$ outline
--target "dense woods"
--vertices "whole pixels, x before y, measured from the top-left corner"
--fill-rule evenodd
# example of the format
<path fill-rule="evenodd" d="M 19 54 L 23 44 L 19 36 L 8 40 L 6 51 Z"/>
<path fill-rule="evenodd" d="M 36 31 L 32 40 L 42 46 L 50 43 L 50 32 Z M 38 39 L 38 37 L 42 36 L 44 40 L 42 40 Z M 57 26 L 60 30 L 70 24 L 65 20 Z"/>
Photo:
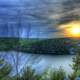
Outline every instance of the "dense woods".
<path fill-rule="evenodd" d="M 15 50 L 13 51 L 17 50 L 16 51 L 18 50 L 19 51 L 31 53 L 42 54 L 55 54 L 53 55 L 59 54 L 57 55 L 62 54 L 70 54 L 70 49 L 72 46 L 71 42 L 70 44 L 70 39 L 64 38 L 50 39 L 39 39 L 41 40 L 35 39 L 24 39 L 12 38 L 8 38 L 4 39 L 6 38 L 1 38 L 0 41 L 0 50 L 2 51 Z"/>
<path fill-rule="evenodd" d="M 49 39 L 45 40 L 41 40 L 31 44 L 29 50 L 27 50 L 33 53 L 47 54 L 55 54 L 53 55 L 60 54 L 70 54 L 69 50 L 70 46 L 70 44 L 67 44 L 65 39 Z M 23 49 L 24 49 L 24 48 L 23 47 Z"/>

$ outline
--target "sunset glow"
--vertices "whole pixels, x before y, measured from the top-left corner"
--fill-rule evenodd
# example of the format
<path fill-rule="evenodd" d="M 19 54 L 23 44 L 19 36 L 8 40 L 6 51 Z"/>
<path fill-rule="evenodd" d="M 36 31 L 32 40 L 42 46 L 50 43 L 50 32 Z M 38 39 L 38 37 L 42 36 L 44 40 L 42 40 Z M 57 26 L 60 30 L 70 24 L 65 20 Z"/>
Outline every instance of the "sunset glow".
<path fill-rule="evenodd" d="M 70 22 L 66 24 L 61 25 L 60 28 L 61 29 L 63 30 L 65 36 L 70 37 L 80 37 L 80 21 L 73 21 L 71 22 Z"/>

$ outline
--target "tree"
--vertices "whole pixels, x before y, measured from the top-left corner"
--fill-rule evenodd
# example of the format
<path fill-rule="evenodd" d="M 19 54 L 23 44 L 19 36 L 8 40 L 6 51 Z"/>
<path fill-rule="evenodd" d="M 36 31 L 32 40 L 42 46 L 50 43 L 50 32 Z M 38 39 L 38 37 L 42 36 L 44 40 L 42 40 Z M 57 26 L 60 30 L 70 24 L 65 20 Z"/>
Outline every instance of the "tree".
<path fill-rule="evenodd" d="M 78 40 L 76 39 L 71 43 L 75 44 L 73 46 L 75 50 L 75 56 L 73 58 L 73 64 L 71 66 L 73 70 L 73 72 L 69 77 L 72 79 L 70 80 L 75 80 L 76 77 L 80 77 L 80 52 L 79 39 Z"/>
<path fill-rule="evenodd" d="M 9 64 L 5 61 L 2 59 L 0 61 L 0 80 L 6 77 L 8 77 L 9 73 L 10 75 L 11 69 L 12 69 L 10 64 Z M 6 79 L 5 78 L 5 80 L 6 80 Z"/>
<path fill-rule="evenodd" d="M 76 71 L 80 70 L 80 48 L 78 46 L 75 52 L 76 55 L 75 56 L 73 59 L 73 64 L 72 69 L 75 71 L 73 72 L 78 72 Z"/>
<path fill-rule="evenodd" d="M 76 55 L 73 59 L 73 64 L 72 69 L 75 71 L 73 72 L 78 72 L 76 71 L 80 70 L 80 50 L 77 54 L 76 52 Z"/>

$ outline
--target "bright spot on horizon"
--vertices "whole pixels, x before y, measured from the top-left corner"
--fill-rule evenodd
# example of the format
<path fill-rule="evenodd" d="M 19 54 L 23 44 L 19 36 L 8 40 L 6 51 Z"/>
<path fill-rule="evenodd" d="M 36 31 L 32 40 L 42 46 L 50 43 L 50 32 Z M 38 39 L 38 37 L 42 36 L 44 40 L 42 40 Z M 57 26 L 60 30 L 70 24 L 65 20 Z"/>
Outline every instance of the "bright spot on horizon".
<path fill-rule="evenodd" d="M 76 27 L 73 27 L 71 31 L 72 33 L 72 34 L 76 35 L 80 34 L 80 28 L 75 26 Z"/>
<path fill-rule="evenodd" d="M 63 30 L 64 36 L 69 37 L 80 37 L 80 21 L 73 21 L 68 23 L 67 23 L 59 26 L 59 28 Z"/>

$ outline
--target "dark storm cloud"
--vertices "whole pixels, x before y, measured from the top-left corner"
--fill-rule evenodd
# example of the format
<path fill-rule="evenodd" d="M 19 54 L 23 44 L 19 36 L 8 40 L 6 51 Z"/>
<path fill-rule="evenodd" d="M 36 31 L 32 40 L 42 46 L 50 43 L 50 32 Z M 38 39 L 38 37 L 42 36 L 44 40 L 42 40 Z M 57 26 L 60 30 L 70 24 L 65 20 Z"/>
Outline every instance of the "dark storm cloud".
<path fill-rule="evenodd" d="M 63 4 L 63 9 L 64 15 L 61 17 L 60 22 L 61 24 L 64 23 L 75 20 L 79 20 L 80 18 L 80 13 L 79 15 L 80 11 L 80 0 L 68 0 L 64 2 L 63 2 L 62 6 Z M 62 14 L 63 14 L 63 13 L 62 12 Z"/>

